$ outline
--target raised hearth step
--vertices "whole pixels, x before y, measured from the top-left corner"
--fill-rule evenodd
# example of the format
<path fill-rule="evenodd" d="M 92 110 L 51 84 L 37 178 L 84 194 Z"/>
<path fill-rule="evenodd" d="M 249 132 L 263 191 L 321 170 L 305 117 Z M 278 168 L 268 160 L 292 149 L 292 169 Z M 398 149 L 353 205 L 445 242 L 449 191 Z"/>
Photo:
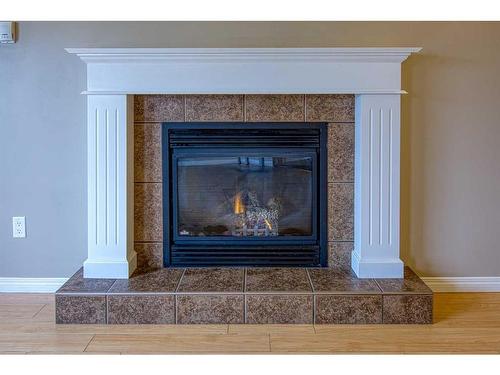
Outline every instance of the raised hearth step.
<path fill-rule="evenodd" d="M 106 279 L 85 279 L 81 269 L 56 292 L 56 323 L 65 324 L 268 324 L 431 324 L 433 297 L 432 292 L 412 270 L 406 267 L 404 279 L 359 279 L 350 271 L 332 268 L 165 268 L 134 275 L 129 279 L 112 280 Z"/>

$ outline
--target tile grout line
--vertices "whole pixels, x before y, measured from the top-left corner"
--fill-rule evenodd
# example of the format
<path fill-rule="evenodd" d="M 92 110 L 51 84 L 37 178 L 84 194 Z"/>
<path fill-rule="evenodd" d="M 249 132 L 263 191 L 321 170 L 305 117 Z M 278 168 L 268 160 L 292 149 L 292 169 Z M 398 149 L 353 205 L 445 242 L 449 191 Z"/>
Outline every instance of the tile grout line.
<path fill-rule="evenodd" d="M 184 268 L 181 277 L 180 277 L 175 290 L 174 292 L 175 294 L 177 293 L 179 288 L 184 275 L 186 271 L 186 268 Z"/>
<path fill-rule="evenodd" d="M 328 181 L 328 184 L 352 184 L 356 182 L 353 180 L 341 180 L 339 181 Z"/>
<path fill-rule="evenodd" d="M 381 297 L 382 301 L 381 302 L 381 324 L 384 324 L 384 296 L 382 293 Z"/>
<path fill-rule="evenodd" d="M 185 124 L 187 121 L 187 110 L 186 112 L 187 106 L 187 95 L 183 95 L 183 104 L 184 120 Z"/>
<path fill-rule="evenodd" d="M 178 322 L 178 297 L 177 292 L 179 288 L 184 275 L 186 271 L 186 268 L 184 268 L 182 273 L 181 277 L 180 277 L 175 290 L 174 293 L 174 322 L 177 326 Z"/>
<path fill-rule="evenodd" d="M 375 278 L 371 279 L 373 280 L 379 289 L 382 295 L 383 293 L 384 295 L 384 292 L 377 279 Z"/>
<path fill-rule="evenodd" d="M 134 121 L 134 126 L 147 125 L 152 125 L 156 124 L 161 125 L 162 122 L 169 122 L 167 121 L 149 121 L 143 120 L 145 121 Z"/>
<path fill-rule="evenodd" d="M 110 292 L 114 286 L 117 282 L 117 279 L 115 279 L 108 289 L 104 292 L 104 295 L 107 296 Z"/>
<path fill-rule="evenodd" d="M 309 273 L 309 269 L 307 267 L 306 269 L 306 273 L 308 277 L 309 282 L 312 290 L 313 306 L 312 317 L 312 322 L 313 326 L 315 324 L 316 308 L 316 296 L 314 287 L 311 277 Z"/>
<path fill-rule="evenodd" d="M 244 269 L 243 292 L 244 302 L 244 324 L 247 324 L 247 301 L 246 286 L 247 268 L 246 266 Z"/>
<path fill-rule="evenodd" d="M 109 323 L 109 317 L 108 319 L 109 313 L 108 314 L 109 309 L 109 300 L 108 295 L 109 297 L 110 292 L 117 281 L 117 279 L 115 279 L 108 289 L 106 291 L 104 294 L 105 302 L 105 324 L 108 325 Z"/>
<path fill-rule="evenodd" d="M 381 294 L 381 324 L 384 324 L 384 292 L 377 279 L 375 278 L 373 279 L 375 283 L 379 289 Z"/>
<path fill-rule="evenodd" d="M 279 295 L 308 296 L 313 294 L 310 292 L 280 291 L 258 291 L 245 293 L 241 291 L 224 292 L 214 291 L 202 292 L 204 291 L 182 292 L 184 291 L 174 292 L 144 291 L 125 291 L 123 292 L 113 292 L 106 295 L 111 296 L 142 296 L 140 295 L 149 296 L 153 295 L 164 296 L 171 296 L 175 295 L 182 296 L 205 296 L 209 295 L 228 296 L 240 296 L 245 294 L 254 296 L 255 295 Z M 104 294 L 76 293 L 65 293 L 58 295 L 69 296 L 105 296 Z M 334 294 L 349 294 L 350 292 L 337 292 Z M 331 294 L 327 292 L 317 292 L 323 294 Z M 371 294 L 367 292 L 362 294 Z"/>
<path fill-rule="evenodd" d="M 106 296 L 107 294 L 107 292 L 82 292 L 64 291 L 65 292 L 60 292 L 56 293 L 56 296 Z"/>
<path fill-rule="evenodd" d="M 312 292 L 312 294 L 316 294 L 315 289 L 313 285 L 312 280 L 309 273 L 309 269 L 307 268 L 305 268 L 307 277 L 308 277 L 308 279 Z"/>
<path fill-rule="evenodd" d="M 242 96 L 241 94 L 242 108 L 242 121 L 245 122 L 245 111 L 246 113 L 245 106 L 245 94 L 243 94 Z"/>
<path fill-rule="evenodd" d="M 177 295 L 174 295 L 174 324 L 178 325 L 177 318 L 178 313 L 177 311 L 177 307 L 178 303 L 177 299 Z"/>
<path fill-rule="evenodd" d="M 232 296 L 239 296 L 243 295 L 256 296 L 300 296 L 323 295 L 380 295 L 389 296 L 393 295 L 410 296 L 421 295 L 426 296 L 433 295 L 429 293 L 413 292 L 409 292 L 405 293 L 401 292 L 391 292 L 381 293 L 377 291 L 368 290 L 370 291 L 332 290 L 334 291 L 317 291 L 313 292 L 295 291 L 265 291 L 243 292 L 234 291 L 232 292 L 216 292 L 212 291 L 206 292 L 201 291 L 185 292 L 171 292 L 149 291 L 135 291 L 113 292 L 106 295 L 105 294 L 87 293 L 60 293 L 57 295 L 68 296 L 142 296 L 140 295 L 147 296 L 155 295 L 162 296 L 171 296 L 175 295 L 184 296 L 204 296 L 209 295 Z"/>
<path fill-rule="evenodd" d="M 247 96 L 245 93 L 243 96 L 243 122 L 247 122 Z"/>
<path fill-rule="evenodd" d="M 303 97 L 304 111 L 304 122 L 307 122 L 307 95 L 305 94 L 303 94 L 304 98 Z"/>
<path fill-rule="evenodd" d="M 244 267 L 244 271 L 243 276 L 244 274 L 243 283 L 243 293 L 246 294 L 246 285 L 247 271 L 247 267 Z"/>

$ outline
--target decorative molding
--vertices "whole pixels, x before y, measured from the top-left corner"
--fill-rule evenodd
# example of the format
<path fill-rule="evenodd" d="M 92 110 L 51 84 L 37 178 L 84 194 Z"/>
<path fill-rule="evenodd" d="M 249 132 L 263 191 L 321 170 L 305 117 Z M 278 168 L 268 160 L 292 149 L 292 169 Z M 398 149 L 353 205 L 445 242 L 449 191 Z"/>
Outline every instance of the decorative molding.
<path fill-rule="evenodd" d="M 410 54 L 420 52 L 421 48 L 201 48 L 67 48 L 66 51 L 79 57 L 87 64 L 87 86 L 83 93 L 94 95 L 148 94 L 294 94 L 401 94 L 401 64 Z"/>
<path fill-rule="evenodd" d="M 84 263 L 84 278 L 114 278 L 121 279 L 128 278 L 133 273 L 137 266 L 137 256 L 135 252 L 129 254 L 125 253 L 125 259 L 121 260 L 114 260 L 110 258 L 104 259 L 93 259 L 89 257 Z M 122 256 L 120 251 L 116 251 L 115 257 L 119 259 Z M 99 250 L 104 253 L 107 249 L 102 247 Z"/>
<path fill-rule="evenodd" d="M 357 95 L 355 105 L 355 174 L 354 215 L 355 227 L 354 250 L 352 254 L 352 267 L 359 278 L 375 278 L 382 277 L 399 278 L 403 276 L 403 262 L 399 259 L 400 251 L 399 235 L 400 185 L 400 95 Z"/>
<path fill-rule="evenodd" d="M 69 278 L 28 278 L 8 277 L 4 277 L 0 279 L 0 293 L 53 293 L 59 289 Z"/>
<path fill-rule="evenodd" d="M 430 288 L 435 292 L 500 292 L 500 277 L 420 277 L 427 285 Z"/>
<path fill-rule="evenodd" d="M 128 278 L 136 266 L 136 255 L 133 249 L 133 142 L 133 96 L 121 95 L 87 96 L 87 196 L 88 224 L 87 235 L 88 257 L 84 264 L 84 277 L 101 278 Z"/>
<path fill-rule="evenodd" d="M 382 90 L 384 89 L 376 90 L 366 90 L 360 89 L 355 93 L 360 94 L 366 94 L 389 95 L 405 95 L 409 93 L 404 90 Z M 86 90 L 81 92 L 82 95 L 122 95 L 124 92 L 114 91 L 90 91 Z M 132 91 L 127 94 L 136 95 L 155 95 L 159 92 L 146 91 Z M 344 94 L 348 93 L 349 89 L 335 88 L 330 90 L 328 94 Z M 210 90 L 206 92 L 201 92 L 195 93 L 201 95 L 205 94 L 209 94 L 212 92 Z M 246 95 L 257 94 L 259 93 L 252 92 L 248 93 L 247 91 Z"/>
<path fill-rule="evenodd" d="M 332 62 L 393 62 L 400 63 L 407 59 L 410 54 L 419 52 L 422 48 L 414 47 L 407 47 L 385 48 L 371 47 L 369 48 L 65 48 L 68 53 L 75 54 L 87 63 L 111 63 L 160 61 L 165 62 L 188 62 L 192 63 L 207 62 L 254 62 L 283 61 L 300 62 L 304 61 L 311 62 L 325 61 Z"/>

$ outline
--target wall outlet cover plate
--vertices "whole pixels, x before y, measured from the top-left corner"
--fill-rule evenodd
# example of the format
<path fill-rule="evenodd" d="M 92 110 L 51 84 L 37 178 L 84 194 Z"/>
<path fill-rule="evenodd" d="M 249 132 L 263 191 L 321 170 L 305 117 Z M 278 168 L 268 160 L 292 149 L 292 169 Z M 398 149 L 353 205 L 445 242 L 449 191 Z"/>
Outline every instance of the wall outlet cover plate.
<path fill-rule="evenodd" d="M 25 224 L 25 217 L 23 216 L 21 217 L 14 217 L 12 218 L 13 230 L 13 237 L 16 238 L 24 238 L 26 237 Z"/>

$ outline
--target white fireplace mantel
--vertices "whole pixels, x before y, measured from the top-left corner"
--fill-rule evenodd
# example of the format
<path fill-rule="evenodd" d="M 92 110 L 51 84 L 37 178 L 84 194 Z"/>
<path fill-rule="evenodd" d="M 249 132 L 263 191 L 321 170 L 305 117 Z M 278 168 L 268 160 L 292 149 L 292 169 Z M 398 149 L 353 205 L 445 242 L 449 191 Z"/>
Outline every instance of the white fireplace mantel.
<path fill-rule="evenodd" d="M 78 55 L 87 65 L 87 86 L 84 93 L 88 95 L 87 121 L 88 225 L 88 258 L 84 264 L 84 277 L 115 278 L 128 278 L 137 265 L 133 245 L 133 94 L 355 94 L 355 244 L 352 256 L 352 268 L 359 277 L 403 277 L 403 264 L 399 257 L 400 127 L 400 95 L 404 93 L 401 87 L 401 63 L 412 53 L 419 52 L 420 48 L 239 48 L 188 49 L 179 48 L 68 48 L 67 52 Z"/>

